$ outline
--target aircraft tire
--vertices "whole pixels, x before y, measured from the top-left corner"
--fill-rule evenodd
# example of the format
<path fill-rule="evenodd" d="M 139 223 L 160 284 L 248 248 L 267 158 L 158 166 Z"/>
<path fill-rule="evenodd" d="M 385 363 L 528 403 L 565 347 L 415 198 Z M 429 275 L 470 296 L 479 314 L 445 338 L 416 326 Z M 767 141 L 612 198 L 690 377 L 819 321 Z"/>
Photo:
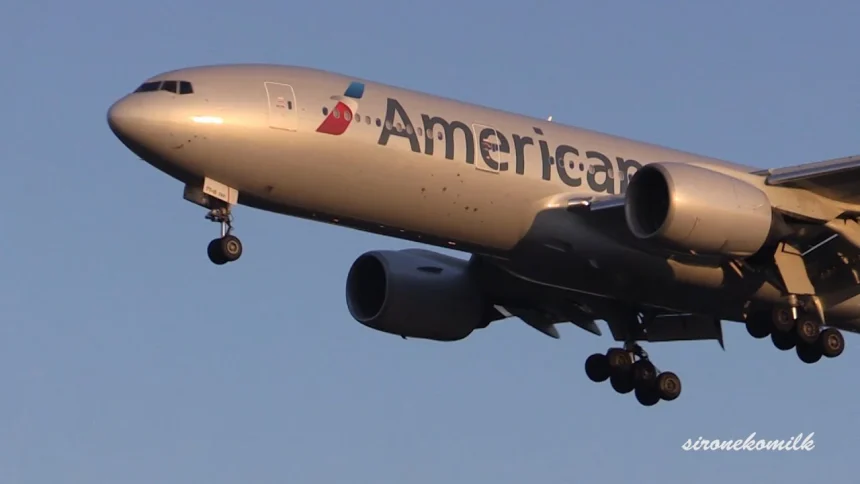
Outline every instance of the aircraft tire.
<path fill-rule="evenodd" d="M 634 391 L 635 397 L 640 404 L 644 406 L 652 406 L 660 401 L 661 397 L 656 388 L 650 385 L 648 386 L 637 386 Z"/>
<path fill-rule="evenodd" d="M 816 321 L 806 317 L 802 317 L 797 323 L 796 328 L 797 334 L 799 341 L 809 344 L 814 344 L 818 339 L 821 332 L 820 327 Z"/>
<path fill-rule="evenodd" d="M 808 364 L 813 364 L 817 362 L 822 358 L 823 354 L 820 346 L 802 341 L 796 345 L 796 353 L 800 360 Z"/>
<path fill-rule="evenodd" d="M 605 354 L 595 353 L 588 357 L 585 362 L 585 370 L 586 374 L 591 381 L 598 383 L 606 381 L 610 376 L 610 370 L 608 358 Z"/>
<path fill-rule="evenodd" d="M 633 364 L 631 368 L 634 382 L 637 387 L 650 388 L 657 378 L 657 371 L 654 365 L 648 360 L 644 359 L 640 359 Z"/>
<path fill-rule="evenodd" d="M 228 261 L 223 255 L 220 244 L 221 239 L 215 239 L 209 242 L 207 249 L 207 254 L 210 260 L 214 264 L 219 265 L 223 265 Z"/>
<path fill-rule="evenodd" d="M 795 323 L 791 309 L 787 307 L 777 306 L 779 307 L 774 308 L 772 315 L 772 325 L 775 331 L 780 332 L 788 332 L 794 329 Z"/>
<path fill-rule="evenodd" d="M 242 244 L 238 237 L 228 234 L 220 239 L 220 249 L 223 256 L 228 262 L 231 262 L 237 260 L 241 257 L 243 249 Z"/>
<path fill-rule="evenodd" d="M 207 247 L 207 254 L 211 262 L 217 265 L 222 265 L 228 262 L 233 262 L 241 257 L 243 249 L 241 242 L 237 236 L 229 235 L 212 240 Z"/>
<path fill-rule="evenodd" d="M 771 338 L 772 342 L 776 348 L 780 350 L 785 351 L 789 350 L 795 347 L 797 343 L 797 338 L 796 333 L 792 332 L 786 332 L 776 331 L 771 334 Z"/>
<path fill-rule="evenodd" d="M 821 334 L 818 340 L 818 342 L 824 356 L 830 358 L 835 358 L 842 354 L 845 348 L 845 341 L 841 331 L 835 328 L 826 328 Z"/>
<path fill-rule="evenodd" d="M 680 378 L 673 372 L 663 372 L 656 378 L 655 387 L 656 391 L 660 398 L 667 401 L 671 401 L 677 399 L 680 395 L 682 387 Z"/>
<path fill-rule="evenodd" d="M 634 390 L 635 385 L 634 384 L 631 372 L 623 372 L 615 373 L 610 376 L 610 384 L 615 391 L 620 394 L 627 394 Z"/>
<path fill-rule="evenodd" d="M 607 353 L 607 357 L 610 369 L 614 373 L 619 372 L 624 373 L 628 372 L 633 363 L 629 353 L 625 349 L 619 348 L 610 348 Z"/>
<path fill-rule="evenodd" d="M 762 318 L 758 315 L 751 315 L 750 317 L 745 323 L 747 331 L 753 338 L 760 339 L 768 337 L 771 333 L 771 324 L 769 320 L 765 318 Z"/>

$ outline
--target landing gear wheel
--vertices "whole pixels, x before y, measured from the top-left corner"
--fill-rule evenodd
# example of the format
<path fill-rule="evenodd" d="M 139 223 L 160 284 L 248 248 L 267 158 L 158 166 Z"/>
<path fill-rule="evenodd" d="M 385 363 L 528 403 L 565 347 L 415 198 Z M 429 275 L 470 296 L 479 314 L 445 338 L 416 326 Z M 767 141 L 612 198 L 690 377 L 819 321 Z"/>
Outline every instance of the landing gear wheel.
<path fill-rule="evenodd" d="M 681 386 L 681 382 L 678 376 L 672 372 L 664 372 L 657 376 L 655 384 L 656 392 L 663 400 L 670 401 L 675 400 L 680 395 L 682 387 Z"/>
<path fill-rule="evenodd" d="M 778 307 L 773 310 L 772 317 L 772 324 L 774 329 L 779 332 L 789 332 L 795 327 L 795 323 L 791 308 L 783 307 Z"/>
<path fill-rule="evenodd" d="M 652 406 L 659 402 L 661 398 L 655 387 L 651 386 L 645 386 L 643 387 L 637 386 L 634 391 L 634 395 L 639 403 L 644 406 Z"/>
<path fill-rule="evenodd" d="M 759 316 L 755 315 L 746 321 L 745 325 L 748 332 L 751 336 L 757 339 L 763 339 L 771 334 L 770 320 L 754 316 Z"/>
<path fill-rule="evenodd" d="M 648 388 L 652 387 L 657 375 L 656 367 L 648 360 L 641 359 L 632 364 L 631 371 L 634 383 L 637 387 Z"/>
<path fill-rule="evenodd" d="M 795 347 L 797 342 L 797 338 L 796 333 L 792 332 L 786 332 L 778 331 L 771 334 L 771 338 L 772 342 L 776 348 L 780 350 L 785 351 L 789 350 Z"/>
<path fill-rule="evenodd" d="M 237 260 L 241 257 L 243 248 L 240 240 L 235 236 L 228 234 L 220 239 L 220 245 L 222 253 L 228 262 L 231 262 Z"/>
<path fill-rule="evenodd" d="M 585 362 L 585 370 L 588 378 L 594 382 L 598 383 L 606 381 L 610 376 L 610 369 L 608 357 L 603 354 L 597 353 L 589 356 Z"/>
<path fill-rule="evenodd" d="M 221 224 L 221 237 L 210 242 L 207 251 L 210 260 L 215 264 L 220 265 L 238 260 L 242 253 L 243 248 L 240 240 L 235 236 L 231 234 L 233 229 L 232 222 L 232 216 L 229 205 L 211 209 L 205 219 Z"/>
<path fill-rule="evenodd" d="M 208 256 L 211 262 L 217 265 L 221 265 L 226 264 L 227 260 L 224 256 L 220 246 L 221 239 L 214 239 L 208 244 L 207 251 Z"/>
<path fill-rule="evenodd" d="M 224 237 L 212 240 L 207 248 L 207 252 L 210 259 L 215 264 L 220 265 L 237 260 L 242 254 L 242 245 L 240 240 L 236 237 L 232 235 L 226 235 Z"/>
<path fill-rule="evenodd" d="M 830 358 L 835 358 L 843 353 L 845 346 L 844 337 L 840 331 L 834 328 L 828 328 L 822 332 L 819 338 L 818 343 L 824 356 Z"/>
<path fill-rule="evenodd" d="M 635 386 L 633 380 L 632 375 L 628 370 L 623 372 L 613 373 L 610 377 L 610 384 L 615 391 L 620 394 L 627 394 L 634 390 Z"/>
<path fill-rule="evenodd" d="M 610 348 L 607 353 L 607 360 L 612 373 L 627 373 L 633 363 L 632 359 L 627 350 L 619 348 Z"/>
<path fill-rule="evenodd" d="M 813 364 L 819 361 L 823 355 L 821 348 L 817 345 L 804 342 L 799 342 L 796 348 L 796 352 L 800 360 L 808 364 Z"/>
<path fill-rule="evenodd" d="M 816 342 L 820 334 L 820 327 L 817 322 L 809 318 L 803 317 L 797 323 L 796 328 L 797 336 L 800 341 L 811 345 Z"/>

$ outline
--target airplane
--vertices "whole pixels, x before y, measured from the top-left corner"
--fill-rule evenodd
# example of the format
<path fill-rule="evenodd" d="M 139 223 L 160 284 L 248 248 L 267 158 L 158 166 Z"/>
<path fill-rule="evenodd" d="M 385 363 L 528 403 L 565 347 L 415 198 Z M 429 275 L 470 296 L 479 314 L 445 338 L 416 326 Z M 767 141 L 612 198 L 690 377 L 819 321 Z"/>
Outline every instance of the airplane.
<path fill-rule="evenodd" d="M 208 210 L 205 218 L 220 225 L 220 233 L 206 248 L 211 263 L 222 265 L 239 260 L 244 248 L 233 230 L 233 209 L 240 205 L 470 254 L 467 260 L 423 248 L 369 251 L 357 257 L 346 276 L 345 297 L 350 316 L 367 327 L 401 337 L 449 342 L 461 340 L 497 321 L 515 317 L 548 336 L 559 339 L 558 324 L 569 323 L 601 337 L 598 321 L 604 321 L 617 345 L 585 359 L 585 373 L 593 382 L 608 382 L 618 394 L 633 394 L 642 406 L 678 399 L 682 383 L 675 372 L 658 369 L 639 343 L 714 340 L 723 347 L 723 322 L 743 323 L 752 338 L 768 338 L 779 351 L 794 350 L 801 361 L 810 364 L 843 354 L 843 331 L 860 332 L 860 189 L 860 155 L 771 169 L 734 163 L 544 120 L 312 68 L 261 64 L 191 66 L 154 75 L 108 108 L 107 121 L 114 135 L 139 158 L 183 184 L 183 198 Z"/>

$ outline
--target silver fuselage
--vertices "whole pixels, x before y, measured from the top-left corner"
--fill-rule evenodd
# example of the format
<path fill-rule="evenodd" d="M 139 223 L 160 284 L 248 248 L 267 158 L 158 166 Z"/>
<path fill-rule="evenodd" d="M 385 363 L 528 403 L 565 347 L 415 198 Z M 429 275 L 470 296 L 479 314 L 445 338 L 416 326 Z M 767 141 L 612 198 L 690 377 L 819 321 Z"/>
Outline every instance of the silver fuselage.
<path fill-rule="evenodd" d="M 771 194 L 775 191 L 752 173 L 755 168 L 332 73 L 307 68 L 264 65 L 231 65 L 182 69 L 161 74 L 148 80 L 183 80 L 193 84 L 193 94 L 183 95 L 162 91 L 131 93 L 111 107 L 108 121 L 121 140 L 147 162 L 187 184 L 198 184 L 205 176 L 239 190 L 239 203 L 267 210 L 479 254 L 513 276 L 542 287 L 688 311 L 708 312 L 732 320 L 740 320 L 744 304 L 751 300 L 777 300 L 781 293 L 768 283 L 743 278 L 724 265 L 677 260 L 632 249 L 561 209 L 570 197 L 621 194 L 638 166 L 667 161 L 698 165 L 742 179 Z M 329 119 L 341 103 L 349 108 L 349 120 Z M 344 96 L 353 81 L 364 86 L 359 98 Z M 317 132 L 326 122 L 335 134 Z"/>

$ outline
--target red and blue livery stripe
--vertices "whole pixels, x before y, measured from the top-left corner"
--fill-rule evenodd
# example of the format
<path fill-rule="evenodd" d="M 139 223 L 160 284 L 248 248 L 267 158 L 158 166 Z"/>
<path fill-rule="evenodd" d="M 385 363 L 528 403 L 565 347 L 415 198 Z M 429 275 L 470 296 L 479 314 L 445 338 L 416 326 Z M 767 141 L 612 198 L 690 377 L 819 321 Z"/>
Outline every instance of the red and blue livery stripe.
<path fill-rule="evenodd" d="M 365 87 L 363 83 L 353 81 L 346 89 L 343 96 L 332 96 L 331 99 L 337 101 L 336 105 L 327 115 L 325 119 L 316 130 L 318 132 L 333 135 L 340 135 L 344 133 L 351 123 L 358 108 L 358 101 L 362 98 Z"/>

